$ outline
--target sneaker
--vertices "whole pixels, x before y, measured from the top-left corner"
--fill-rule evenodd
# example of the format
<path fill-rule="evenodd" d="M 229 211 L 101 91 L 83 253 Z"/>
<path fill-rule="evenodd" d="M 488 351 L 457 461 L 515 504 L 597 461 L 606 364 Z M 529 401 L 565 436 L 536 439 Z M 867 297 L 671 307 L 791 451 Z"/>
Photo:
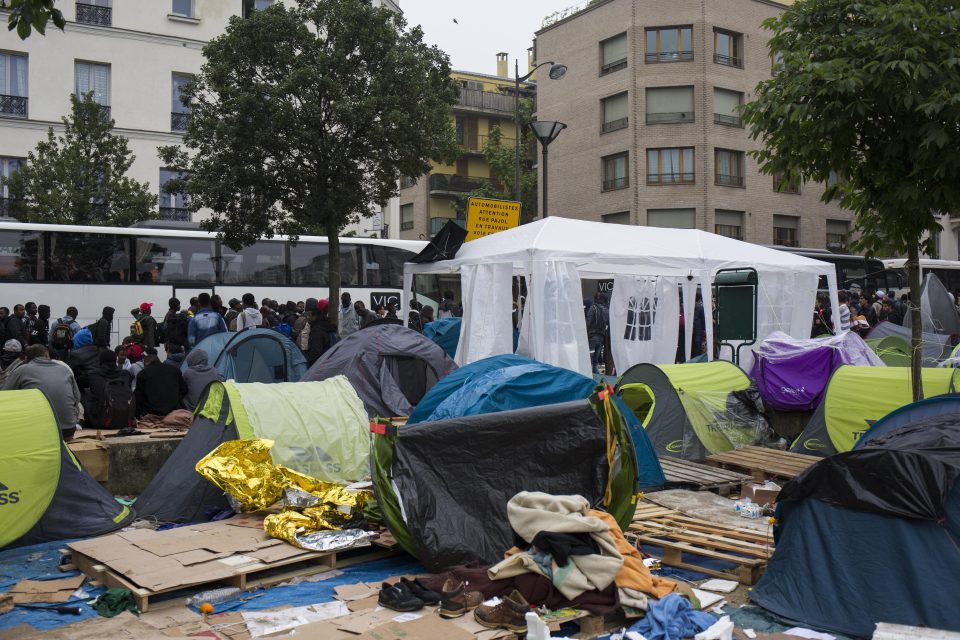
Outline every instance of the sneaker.
<path fill-rule="evenodd" d="M 378 605 L 400 612 L 405 612 L 416 611 L 422 609 L 424 605 L 424 601 L 415 596 L 407 585 L 399 582 L 395 585 L 391 585 L 385 582 L 381 586 L 378 598 Z"/>
<path fill-rule="evenodd" d="M 422 600 L 425 605 L 436 605 L 440 603 L 441 599 L 441 595 L 424 587 L 422 583 L 418 579 L 410 580 L 401 577 L 400 582 L 405 584 L 414 596 Z"/>
<path fill-rule="evenodd" d="M 461 581 L 448 580 L 443 584 L 440 604 L 439 615 L 445 618 L 455 618 L 463 616 L 470 610 L 482 604 L 484 599 L 482 593 L 478 591 L 465 591 L 465 584 Z"/>
<path fill-rule="evenodd" d="M 515 589 L 510 595 L 502 599 L 500 603 L 494 606 L 481 605 L 474 610 L 474 619 L 484 627 L 504 629 L 517 633 L 525 633 L 527 629 L 525 615 L 530 609 L 529 605 L 522 595 Z"/>

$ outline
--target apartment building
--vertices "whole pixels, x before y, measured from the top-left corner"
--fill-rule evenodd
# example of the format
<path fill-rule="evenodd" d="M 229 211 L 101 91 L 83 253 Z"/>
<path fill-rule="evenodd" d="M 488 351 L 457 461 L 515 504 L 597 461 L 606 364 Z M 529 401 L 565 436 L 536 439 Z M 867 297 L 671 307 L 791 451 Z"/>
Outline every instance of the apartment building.
<path fill-rule="evenodd" d="M 500 127 L 502 143 L 512 148 L 515 143 L 514 119 L 515 105 L 514 97 L 515 83 L 508 73 L 507 54 L 501 53 L 497 57 L 498 75 L 492 75 L 463 71 L 453 71 L 451 75 L 461 87 L 457 104 L 453 106 L 451 116 L 456 128 L 457 141 L 462 153 L 454 165 L 435 163 L 429 174 L 416 178 L 405 178 L 400 182 L 400 239 L 428 239 L 445 225 L 449 219 L 463 226 L 467 225 L 464 213 L 457 210 L 457 203 L 465 195 L 493 180 L 489 165 L 482 151 L 492 129 Z M 535 85 L 529 81 L 521 84 L 521 95 L 531 95 Z M 513 199 L 512 194 L 504 193 L 504 198 Z M 503 187 L 495 182 L 494 186 L 502 191 Z"/>
<path fill-rule="evenodd" d="M 231 16 L 244 16 L 270 5 L 274 0 L 85 0 L 81 2 L 57 2 L 68 23 L 62 33 L 51 25 L 44 36 L 36 33 L 22 42 L 14 32 L 0 31 L 0 175 L 8 175 L 24 163 L 28 152 L 47 136 L 47 129 L 62 130 L 61 118 L 70 113 L 69 94 L 93 92 L 93 98 L 115 122 L 114 134 L 125 136 L 136 158 L 129 172 L 132 178 L 147 183 L 159 197 L 159 212 L 162 219 L 185 221 L 191 217 L 183 198 L 164 193 L 161 186 L 176 174 L 178 167 L 165 167 L 156 154 L 158 146 L 180 143 L 189 118 L 189 109 L 180 102 L 180 88 L 201 70 L 204 60 L 202 49 L 207 42 L 224 32 Z M 399 210 L 396 199 L 382 211 L 374 207 L 384 225 L 398 229 L 399 223 L 390 224 L 390 213 L 397 219 Z M 400 11 L 394 0 L 379 0 L 376 4 Z M 0 216 L 6 212 L 6 189 L 0 192 Z M 358 227 L 361 234 L 372 223 L 364 221 Z M 0 22 L 5 23 L 9 12 L 0 10 Z"/>
<path fill-rule="evenodd" d="M 551 60 L 569 66 L 561 81 L 539 82 L 537 119 L 562 121 L 569 126 L 550 146 L 549 215 L 635 225 L 700 229 L 755 243 L 847 250 L 854 217 L 851 212 L 821 202 L 822 184 L 785 184 L 777 176 L 762 175 L 748 152 L 756 148 L 735 107 L 750 100 L 756 85 L 776 71 L 767 49 L 768 33 L 760 27 L 763 20 L 782 11 L 787 3 L 759 0 L 595 0 L 578 11 L 542 28 L 536 35 L 536 59 Z"/>

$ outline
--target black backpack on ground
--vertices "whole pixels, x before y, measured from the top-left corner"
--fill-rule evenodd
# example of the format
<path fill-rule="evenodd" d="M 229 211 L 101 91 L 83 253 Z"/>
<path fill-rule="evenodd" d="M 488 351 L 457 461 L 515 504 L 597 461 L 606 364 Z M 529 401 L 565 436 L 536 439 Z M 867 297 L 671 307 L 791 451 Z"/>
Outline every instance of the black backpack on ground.
<path fill-rule="evenodd" d="M 73 338 L 70 323 L 63 320 L 59 320 L 51 332 L 51 343 L 53 347 L 62 350 L 70 350 L 73 346 Z"/>
<path fill-rule="evenodd" d="M 104 387 L 103 396 L 99 409 L 100 422 L 103 429 L 119 429 L 132 428 L 136 420 L 134 393 L 131 389 L 128 377 L 124 374 L 121 378 L 107 381 Z"/>

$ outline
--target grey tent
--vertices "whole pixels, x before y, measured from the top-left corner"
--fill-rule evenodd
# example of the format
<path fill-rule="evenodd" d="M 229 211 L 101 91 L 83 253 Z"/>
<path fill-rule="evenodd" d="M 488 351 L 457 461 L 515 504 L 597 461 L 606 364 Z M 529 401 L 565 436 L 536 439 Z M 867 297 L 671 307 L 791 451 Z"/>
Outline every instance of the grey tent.
<path fill-rule="evenodd" d="M 921 288 L 919 297 L 923 332 L 945 335 L 960 334 L 960 316 L 955 305 L 953 296 L 933 273 L 928 273 Z M 912 328 L 912 317 L 908 312 L 903 319 L 903 327 Z"/>
<path fill-rule="evenodd" d="M 399 325 L 385 324 L 371 326 L 356 332 L 339 342 L 312 365 L 305 375 L 303 381 L 323 380 L 341 374 L 346 376 L 363 402 L 370 417 L 409 416 L 414 407 L 435 383 L 458 367 L 439 346 L 419 333 Z"/>
<path fill-rule="evenodd" d="M 949 358 L 953 347 L 950 335 L 936 333 L 924 331 L 922 347 L 924 367 L 935 367 Z M 897 336 L 904 339 L 910 344 L 912 328 L 895 324 L 884 320 L 871 329 L 867 336 L 870 340 L 883 338 L 889 336 Z"/>

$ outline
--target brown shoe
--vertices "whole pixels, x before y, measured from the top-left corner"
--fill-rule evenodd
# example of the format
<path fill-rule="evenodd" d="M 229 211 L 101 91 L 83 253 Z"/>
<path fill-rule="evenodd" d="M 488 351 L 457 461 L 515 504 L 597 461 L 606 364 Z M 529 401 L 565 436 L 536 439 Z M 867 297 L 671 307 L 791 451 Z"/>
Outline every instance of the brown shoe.
<path fill-rule="evenodd" d="M 529 605 L 523 596 L 515 589 L 508 597 L 502 599 L 500 603 L 494 606 L 481 605 L 473 611 L 475 620 L 484 627 L 505 629 L 517 633 L 525 633 L 527 629 L 525 615 L 530 609 Z"/>
<path fill-rule="evenodd" d="M 482 593 L 478 591 L 465 591 L 465 584 L 461 581 L 447 579 L 442 588 L 439 615 L 445 618 L 456 618 L 465 615 L 470 609 L 474 609 L 482 603 L 484 599 Z"/>

